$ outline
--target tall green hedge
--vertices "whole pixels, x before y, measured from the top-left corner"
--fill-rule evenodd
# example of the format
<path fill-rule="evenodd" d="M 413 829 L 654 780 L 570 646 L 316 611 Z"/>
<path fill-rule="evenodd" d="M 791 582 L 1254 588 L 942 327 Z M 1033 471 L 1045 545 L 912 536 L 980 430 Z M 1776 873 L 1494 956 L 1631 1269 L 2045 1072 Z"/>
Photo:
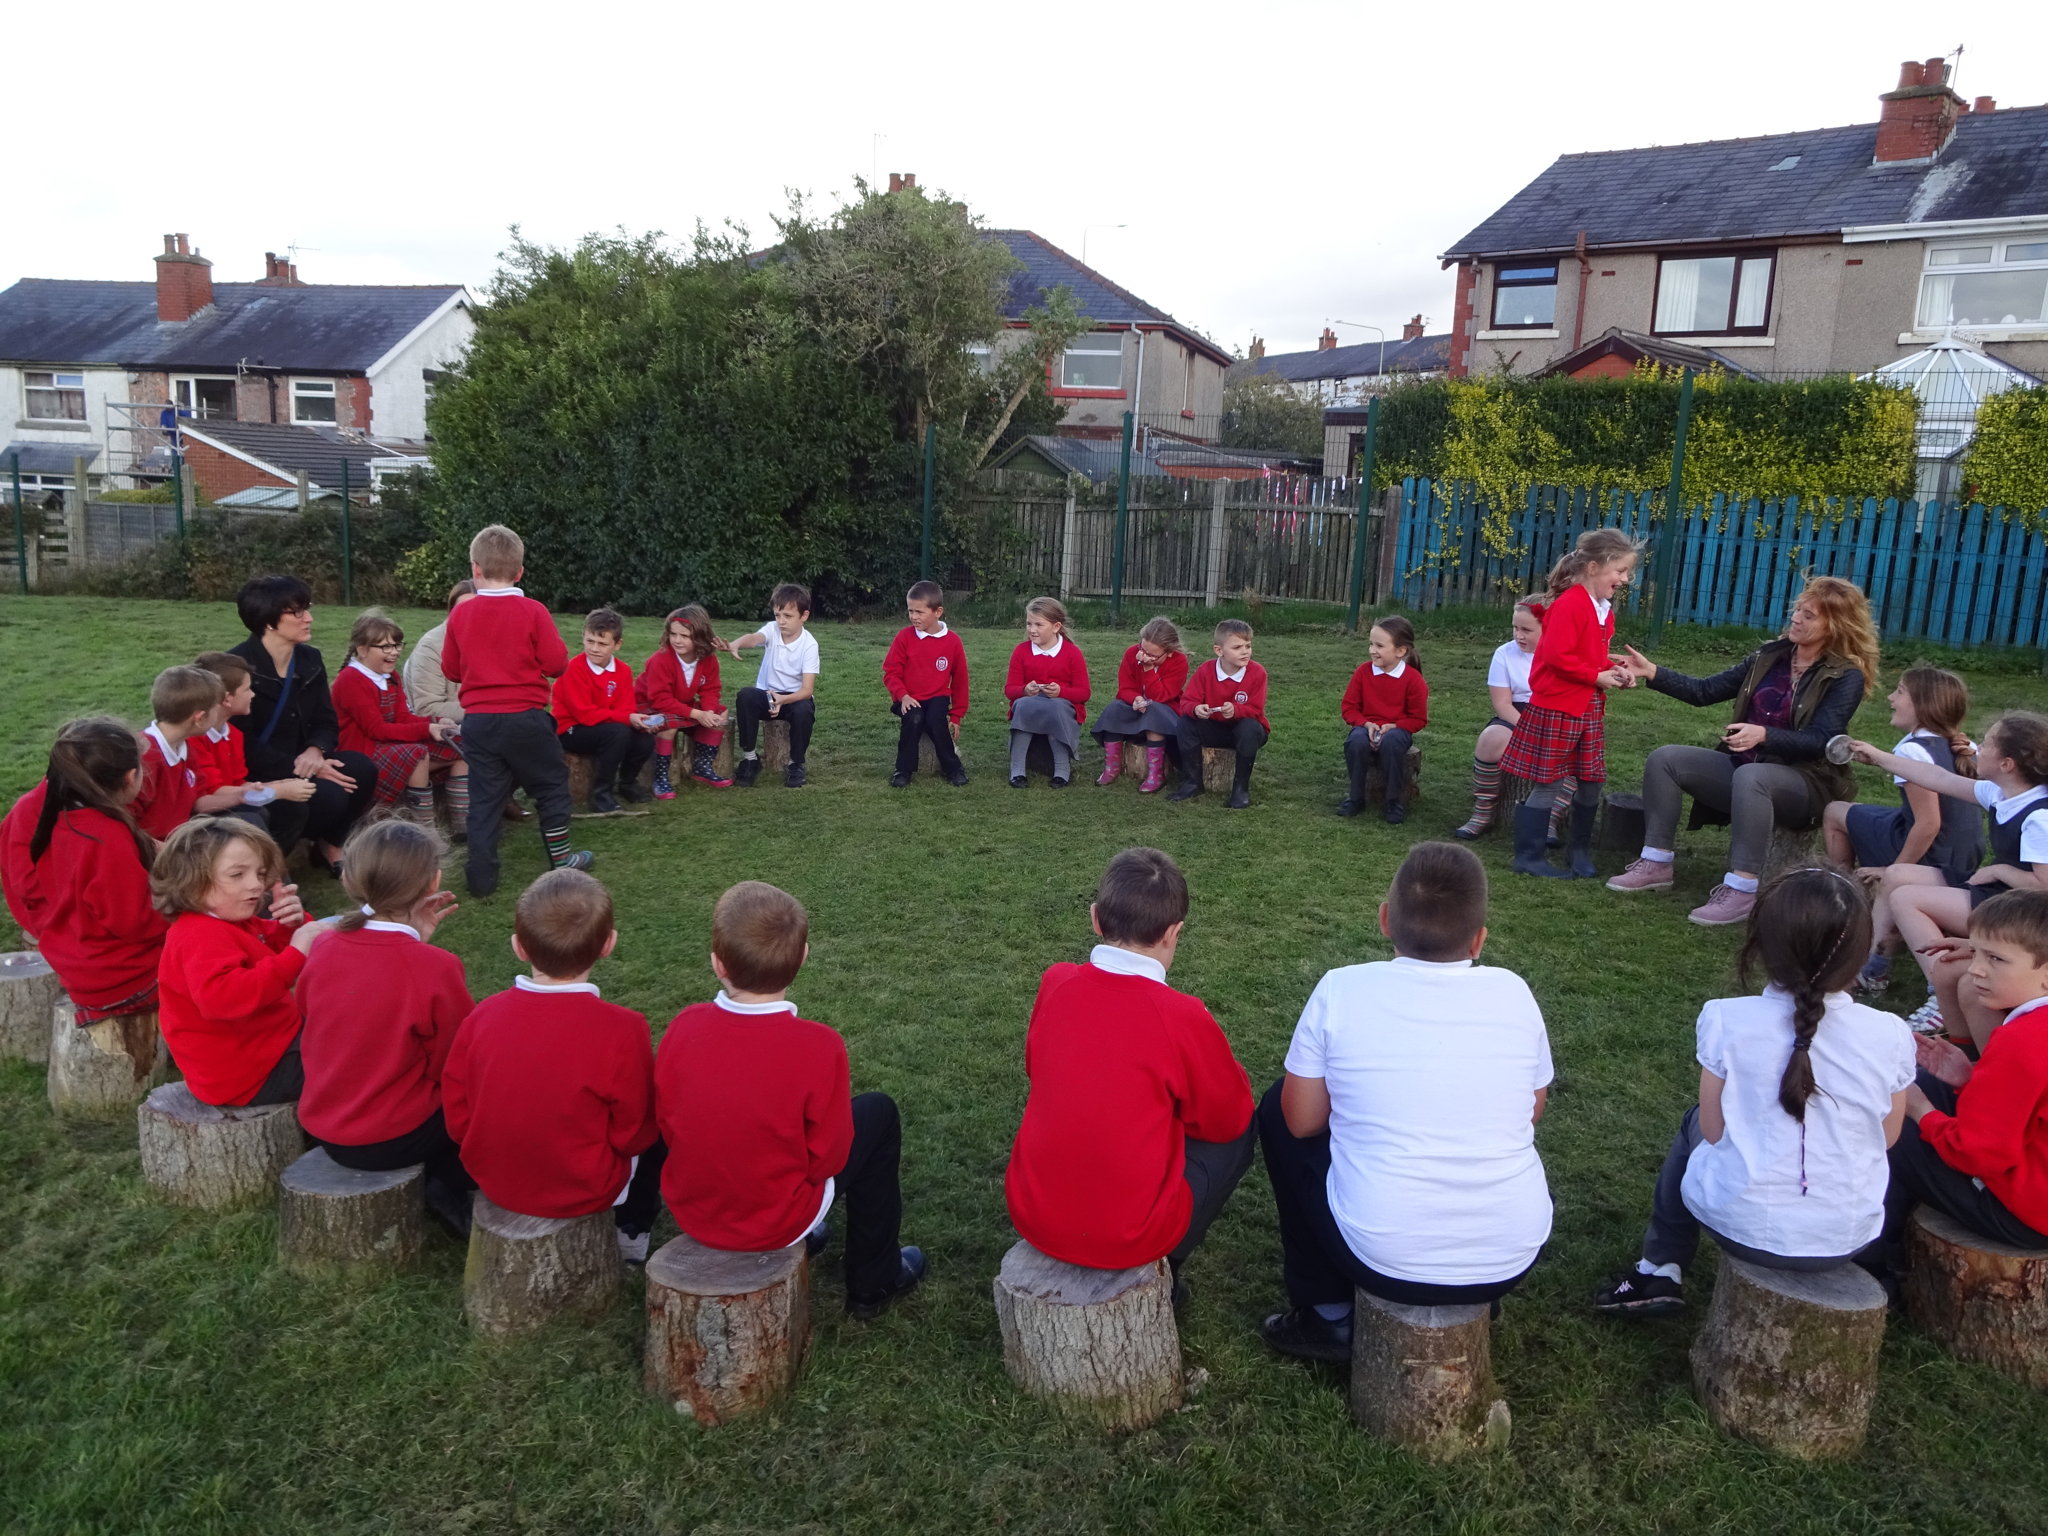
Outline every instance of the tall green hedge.
<path fill-rule="evenodd" d="M 2048 532 L 2048 384 L 2028 389 L 2018 389 L 1987 397 L 1979 407 L 1975 432 L 1965 464 L 1965 489 L 1973 498 L 2025 518 L 2036 530 Z"/>

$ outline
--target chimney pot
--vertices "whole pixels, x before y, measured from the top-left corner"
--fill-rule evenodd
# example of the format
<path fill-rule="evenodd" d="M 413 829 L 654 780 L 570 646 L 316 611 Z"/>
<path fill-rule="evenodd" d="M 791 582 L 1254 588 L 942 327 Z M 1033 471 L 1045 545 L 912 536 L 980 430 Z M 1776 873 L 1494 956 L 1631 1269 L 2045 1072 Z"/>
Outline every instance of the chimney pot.
<path fill-rule="evenodd" d="M 176 253 L 176 236 L 167 233 L 163 236 L 164 248 L 164 254 L 169 255 Z"/>
<path fill-rule="evenodd" d="M 1900 77 L 1896 88 L 1901 89 L 1916 87 L 1923 83 L 1922 65 L 1919 61 L 1909 60 L 1902 63 L 1900 69 Z"/>
<path fill-rule="evenodd" d="M 1978 114 L 1989 114 L 1995 112 L 1995 99 L 1987 95 L 1976 97 L 1972 111 Z"/>
<path fill-rule="evenodd" d="M 1935 158 L 1951 138 L 1958 116 L 1968 111 L 1966 104 L 1947 86 L 1947 66 L 1939 56 L 1919 64 L 1909 62 L 1901 68 L 1901 86 L 1881 96 L 1881 114 L 1877 128 L 1873 158 L 1875 164 L 1924 161 Z"/>
<path fill-rule="evenodd" d="M 1337 344 L 1337 339 L 1333 330 L 1326 326 L 1320 336 L 1318 350 L 1333 350 Z"/>
<path fill-rule="evenodd" d="M 1946 84 L 1947 76 L 1947 67 L 1945 59 L 1940 56 L 1924 61 L 1921 84 L 1938 86 Z"/>
<path fill-rule="evenodd" d="M 1403 325 L 1402 338 L 1404 342 L 1419 339 L 1424 333 L 1425 329 L 1422 316 L 1418 313 L 1408 322 Z"/>
<path fill-rule="evenodd" d="M 1249 360 L 1256 361 L 1263 359 L 1266 352 L 1266 345 L 1263 337 L 1253 336 L 1248 354 Z"/>
<path fill-rule="evenodd" d="M 190 254 L 187 234 L 181 232 L 176 235 L 176 253 L 182 255 Z"/>

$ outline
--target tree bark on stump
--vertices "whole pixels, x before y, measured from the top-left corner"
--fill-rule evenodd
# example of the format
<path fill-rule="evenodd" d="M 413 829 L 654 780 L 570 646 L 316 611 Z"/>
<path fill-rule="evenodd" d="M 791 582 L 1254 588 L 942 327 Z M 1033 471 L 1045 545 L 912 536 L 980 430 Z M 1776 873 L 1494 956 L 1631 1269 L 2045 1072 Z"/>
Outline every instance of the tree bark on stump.
<path fill-rule="evenodd" d="M 1610 792 L 1603 795 L 1596 846 L 1602 849 L 1625 853 L 1631 860 L 1639 857 L 1646 840 L 1646 811 L 1641 795 L 1622 792 Z M 1517 801 L 1525 800 L 1530 786 L 1525 786 Z"/>
<path fill-rule="evenodd" d="M 1355 1292 L 1350 1406 L 1354 1420 L 1373 1435 L 1435 1462 L 1449 1461 L 1478 1449 L 1504 1449 L 1511 1426 L 1509 1410 L 1498 1392 L 1491 1365 L 1489 1306 L 1418 1307 L 1393 1303 L 1360 1291 Z"/>
<path fill-rule="evenodd" d="M 1805 866 L 1819 861 L 1823 852 L 1817 831 L 1813 829 L 1796 829 L 1774 826 L 1767 847 L 1763 870 L 1758 872 L 1761 880 L 1768 880 L 1789 869 Z"/>
<path fill-rule="evenodd" d="M 761 722 L 757 745 L 765 773 L 779 773 L 789 764 L 790 728 L 788 722 L 776 717 Z"/>
<path fill-rule="evenodd" d="M 708 1248 L 685 1235 L 675 1238 L 650 1257 L 646 1267 L 647 1332 L 643 1388 L 708 1427 L 767 1409 L 787 1396 L 801 1372 L 809 1348 L 809 1264 L 803 1243 L 767 1253 L 739 1253 Z"/>
<path fill-rule="evenodd" d="M 218 1108 L 200 1103 L 182 1081 L 156 1087 L 137 1109 L 140 1162 L 144 1178 L 156 1192 L 174 1204 L 221 1209 L 268 1199 L 281 1173 L 304 1151 L 305 1139 L 292 1104 L 239 1108 Z"/>
<path fill-rule="evenodd" d="M 62 987 L 48 963 L 36 951 L 0 953 L 0 1059 L 16 1059 L 41 1064 L 49 1061 L 53 1011 L 64 999 Z"/>
<path fill-rule="evenodd" d="M 1411 744 L 1406 753 L 1406 778 L 1402 798 L 1403 805 L 1411 804 L 1419 794 L 1422 757 L 1419 745 Z M 1367 773 L 1367 803 L 1385 803 L 1385 782 L 1375 760 L 1369 767 Z"/>
<path fill-rule="evenodd" d="M 1060 1412 L 1116 1432 L 1146 1427 L 1183 1402 L 1184 1382 L 1177 1329 L 1171 1305 L 1171 1274 L 1165 1261 L 1118 1271 L 1088 1269 L 1063 1263 L 1020 1241 L 1007 1252 L 993 1287 L 1006 1367 L 1017 1386 L 1029 1395 L 1046 1400 Z"/>
<path fill-rule="evenodd" d="M 61 998 L 49 1015 L 50 1043 L 47 1089 L 50 1106 L 57 1114 L 100 1118 L 125 1117 L 152 1089 L 166 1081 L 170 1064 L 155 1012 L 120 1015 L 84 1027 L 77 1024 L 71 1002 Z"/>
<path fill-rule="evenodd" d="M 1147 768 L 1146 753 L 1148 745 L 1154 745 L 1142 739 L 1126 740 L 1122 745 L 1122 772 L 1127 775 L 1133 775 L 1142 780 Z M 1163 742 L 1156 745 L 1164 746 Z"/>
<path fill-rule="evenodd" d="M 1887 1316 L 1887 1298 L 1880 1283 L 1852 1263 L 1819 1273 L 1773 1270 L 1722 1255 L 1709 1314 L 1690 1352 L 1696 1393 L 1712 1420 L 1724 1431 L 1782 1454 L 1810 1460 L 1853 1457 L 1863 1445 L 1876 1389 L 1878 1361 Z"/>
<path fill-rule="evenodd" d="M 375 1172 L 345 1169 L 319 1147 L 293 1161 L 280 1178 L 279 1261 L 290 1271 L 307 1276 L 383 1273 L 410 1266 L 418 1257 L 425 1234 L 424 1165 Z"/>
<path fill-rule="evenodd" d="M 555 1219 L 526 1216 L 501 1208 L 479 1191 L 474 1200 L 471 1232 L 464 1273 L 464 1312 L 479 1333 L 502 1337 L 530 1331 L 563 1314 L 590 1318 L 602 1314 L 616 1299 L 623 1271 L 611 1209 L 579 1218 Z"/>
<path fill-rule="evenodd" d="M 1203 747 L 1201 768 L 1204 791 L 1228 793 L 1234 786 L 1236 760 L 1234 751 L 1227 748 Z"/>
<path fill-rule="evenodd" d="M 1987 1365 L 2035 1389 L 2048 1389 L 2048 1250 L 2022 1249 L 1981 1237 L 1924 1205 L 1917 1210 L 1907 1232 L 1908 1270 L 1904 1287 L 1907 1311 L 1914 1324 L 1957 1357 Z"/>

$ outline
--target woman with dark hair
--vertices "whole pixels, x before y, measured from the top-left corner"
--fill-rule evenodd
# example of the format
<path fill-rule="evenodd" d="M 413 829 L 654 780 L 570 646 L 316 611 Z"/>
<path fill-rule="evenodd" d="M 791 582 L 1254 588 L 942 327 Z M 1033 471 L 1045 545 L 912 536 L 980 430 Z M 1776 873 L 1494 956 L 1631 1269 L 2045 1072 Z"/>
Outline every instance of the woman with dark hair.
<path fill-rule="evenodd" d="M 248 663 L 255 695 L 250 711 L 231 722 L 244 733 L 244 751 L 251 779 L 265 781 L 295 776 L 314 783 L 313 798 L 303 802 L 274 801 L 266 809 L 267 825 L 278 846 L 288 853 L 302 837 L 312 837 L 329 872 L 339 875 L 340 847 L 352 826 L 374 805 L 377 769 L 366 755 L 339 750 L 339 727 L 322 654 L 308 643 L 312 632 L 311 593 L 303 581 L 282 574 L 253 577 L 237 594 L 237 610 L 250 638 L 229 652 Z"/>
<path fill-rule="evenodd" d="M 1755 904 L 1759 876 L 1774 827 L 1814 828 L 1829 802 L 1856 798 L 1853 771 L 1826 759 L 1829 738 L 1845 733 L 1864 694 L 1878 683 L 1878 637 L 1864 593 L 1836 576 L 1810 579 L 1795 601 L 1785 632 L 1718 675 L 1697 679 L 1654 664 L 1630 647 L 1624 670 L 1656 691 L 1698 707 L 1734 700 L 1733 719 L 1714 748 L 1667 744 L 1650 754 L 1644 774 L 1645 844 L 1639 857 L 1607 885 L 1617 891 L 1669 890 L 1673 885 L 1674 843 L 1684 795 L 1694 796 L 1693 825 L 1732 824 L 1728 872 L 1690 919 L 1703 927 L 1744 922 Z"/>

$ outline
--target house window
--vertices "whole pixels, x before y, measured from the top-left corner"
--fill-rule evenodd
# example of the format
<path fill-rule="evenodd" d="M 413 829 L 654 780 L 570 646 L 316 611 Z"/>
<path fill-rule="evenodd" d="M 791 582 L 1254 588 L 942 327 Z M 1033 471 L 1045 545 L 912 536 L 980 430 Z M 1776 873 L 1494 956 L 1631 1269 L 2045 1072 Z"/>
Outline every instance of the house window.
<path fill-rule="evenodd" d="M 1557 284 L 1557 265 L 1552 263 L 1541 266 L 1503 267 L 1496 271 L 1492 326 L 1496 329 L 1547 328 L 1555 323 Z"/>
<path fill-rule="evenodd" d="M 2048 321 L 2048 239 L 1929 247 L 1922 281 L 1917 323 L 1921 329 L 1933 330 L 1951 326 L 2008 326 L 2038 324 Z"/>
<path fill-rule="evenodd" d="M 973 362 L 980 375 L 987 376 L 992 375 L 996 370 L 996 359 L 993 344 L 969 344 L 964 350 Z"/>
<path fill-rule="evenodd" d="M 29 371 L 24 374 L 26 417 L 37 420 L 82 422 L 86 420 L 84 377 L 83 373 L 66 373 Z"/>
<path fill-rule="evenodd" d="M 1121 333 L 1092 333 L 1078 338 L 1067 347 L 1063 355 L 1059 384 L 1062 389 L 1115 391 L 1122 389 L 1123 338 Z"/>
<path fill-rule="evenodd" d="M 203 421 L 208 420 L 233 421 L 237 419 L 235 379 L 228 377 L 185 377 L 172 379 L 173 398 L 180 415 Z"/>
<path fill-rule="evenodd" d="M 291 419 L 294 424 L 334 424 L 337 420 L 337 384 L 331 380 L 294 379 L 291 384 Z"/>
<path fill-rule="evenodd" d="M 1699 258 L 1664 258 L 1660 263 L 1652 331 L 1664 335 L 1709 334 L 1763 334 L 1767 333 L 1774 266 L 1773 253 L 1761 252 Z"/>

